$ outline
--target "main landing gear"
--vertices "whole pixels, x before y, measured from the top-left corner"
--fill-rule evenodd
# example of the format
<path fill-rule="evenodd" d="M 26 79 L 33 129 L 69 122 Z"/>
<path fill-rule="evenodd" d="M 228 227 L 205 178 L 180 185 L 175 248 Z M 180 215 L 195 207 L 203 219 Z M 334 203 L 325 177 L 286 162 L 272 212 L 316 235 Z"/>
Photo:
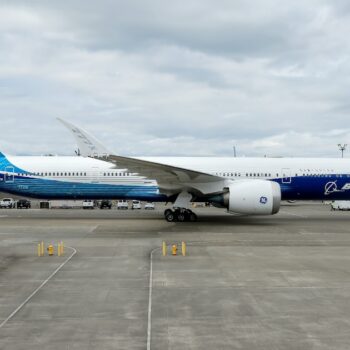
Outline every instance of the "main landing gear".
<path fill-rule="evenodd" d="M 190 210 L 191 209 L 179 208 L 175 208 L 174 210 L 168 209 L 165 210 L 164 214 L 166 221 L 171 222 L 177 221 L 182 222 L 187 222 L 185 221 L 193 222 L 197 221 L 197 215 Z"/>

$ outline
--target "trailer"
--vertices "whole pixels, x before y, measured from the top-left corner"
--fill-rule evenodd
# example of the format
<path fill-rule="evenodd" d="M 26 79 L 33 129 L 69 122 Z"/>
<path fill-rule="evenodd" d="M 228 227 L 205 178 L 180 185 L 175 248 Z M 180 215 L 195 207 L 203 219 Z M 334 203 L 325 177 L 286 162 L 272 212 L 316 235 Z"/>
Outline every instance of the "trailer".
<path fill-rule="evenodd" d="M 344 200 L 342 201 L 333 201 L 331 204 L 331 210 L 340 210 L 345 211 L 350 210 L 350 201 L 346 201 Z"/>
<path fill-rule="evenodd" d="M 81 200 L 51 200 L 50 203 L 50 208 L 53 209 L 78 209 L 83 207 L 83 201 Z"/>

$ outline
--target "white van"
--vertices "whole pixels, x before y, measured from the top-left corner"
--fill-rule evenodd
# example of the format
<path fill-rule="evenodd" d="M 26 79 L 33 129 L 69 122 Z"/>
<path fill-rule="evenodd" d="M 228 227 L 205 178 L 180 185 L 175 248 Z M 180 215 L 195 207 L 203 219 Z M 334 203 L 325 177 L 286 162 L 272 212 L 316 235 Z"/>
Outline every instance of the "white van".
<path fill-rule="evenodd" d="M 128 202 L 125 200 L 118 200 L 117 204 L 117 208 L 118 210 L 122 209 L 126 210 L 124 209 L 128 209 Z"/>
<path fill-rule="evenodd" d="M 90 200 L 84 200 L 83 203 L 82 207 L 84 208 L 82 209 L 94 209 L 94 201 Z"/>
<path fill-rule="evenodd" d="M 136 200 L 133 200 L 132 203 L 132 209 L 141 209 L 141 202 Z"/>
<path fill-rule="evenodd" d="M 0 208 L 8 209 L 11 208 L 15 208 L 15 201 L 11 198 L 5 198 L 0 201 Z"/>

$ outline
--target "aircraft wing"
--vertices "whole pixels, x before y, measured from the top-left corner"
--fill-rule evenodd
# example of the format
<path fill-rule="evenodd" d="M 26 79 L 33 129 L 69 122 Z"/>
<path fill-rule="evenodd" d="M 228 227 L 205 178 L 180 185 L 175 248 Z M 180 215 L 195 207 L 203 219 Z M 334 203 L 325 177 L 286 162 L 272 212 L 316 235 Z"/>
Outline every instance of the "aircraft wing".
<path fill-rule="evenodd" d="M 111 154 L 104 157 L 100 157 L 98 158 L 112 162 L 119 168 L 125 168 L 132 172 L 157 181 L 159 186 L 165 188 L 175 188 L 185 186 L 196 188 L 195 184 L 215 183 L 213 182 L 223 181 L 223 178 L 206 173 L 180 167 L 169 164 L 160 163 L 137 158 L 132 158 Z"/>
<path fill-rule="evenodd" d="M 176 165 L 155 162 L 139 158 L 124 157 L 114 154 L 107 149 L 89 133 L 78 127 L 61 119 L 58 119 L 72 132 L 80 150 L 82 156 L 90 157 L 113 163 L 117 168 L 128 169 L 129 173 L 134 173 L 157 181 L 159 188 L 174 193 L 184 190 L 193 191 L 198 191 L 202 193 L 213 193 L 222 191 L 225 183 L 224 178 L 207 173 L 180 167 Z"/>

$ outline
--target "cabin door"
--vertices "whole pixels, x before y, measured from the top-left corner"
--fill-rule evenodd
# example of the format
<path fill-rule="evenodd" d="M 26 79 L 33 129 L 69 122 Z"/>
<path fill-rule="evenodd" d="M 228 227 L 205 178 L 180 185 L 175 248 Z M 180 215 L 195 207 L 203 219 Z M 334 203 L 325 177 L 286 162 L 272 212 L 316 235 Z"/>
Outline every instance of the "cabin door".
<path fill-rule="evenodd" d="M 282 171 L 282 183 L 287 183 L 285 184 L 291 183 L 291 169 L 287 168 L 282 168 L 281 173 Z"/>
<path fill-rule="evenodd" d="M 12 166 L 7 166 L 5 169 L 5 182 L 8 183 L 13 183 L 14 181 L 14 167 Z"/>

